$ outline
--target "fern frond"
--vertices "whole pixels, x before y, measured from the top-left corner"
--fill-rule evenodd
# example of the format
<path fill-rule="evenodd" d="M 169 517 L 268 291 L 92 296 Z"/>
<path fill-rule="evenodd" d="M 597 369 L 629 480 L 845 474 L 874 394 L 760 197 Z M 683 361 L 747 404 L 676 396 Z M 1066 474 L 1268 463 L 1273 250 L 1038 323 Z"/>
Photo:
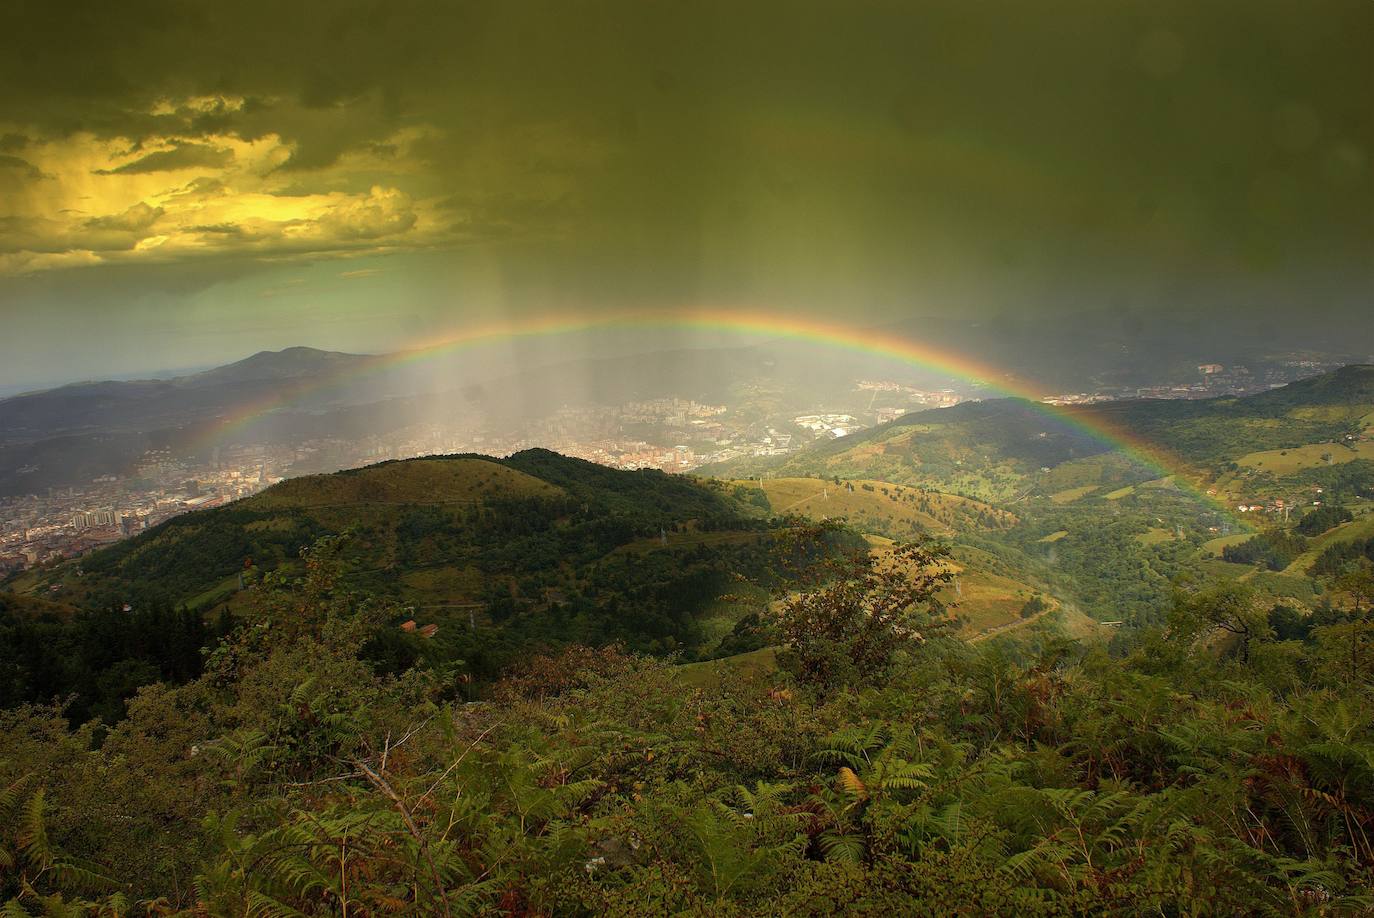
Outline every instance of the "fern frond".
<path fill-rule="evenodd" d="M 859 801 L 866 800 L 868 796 L 867 786 L 853 770 L 847 766 L 842 766 L 837 773 L 837 782 L 841 790 Z"/>
<path fill-rule="evenodd" d="M 23 798 L 23 793 L 32 778 L 32 774 L 24 774 L 19 777 L 9 784 L 4 790 L 0 790 L 0 818 L 7 818 L 17 807 Z"/>
<path fill-rule="evenodd" d="M 864 852 L 864 843 L 861 837 L 850 834 L 831 834 L 827 833 L 819 838 L 819 844 L 826 861 L 832 862 L 857 863 L 862 860 Z"/>
<path fill-rule="evenodd" d="M 250 891 L 248 895 L 248 908 L 246 914 L 247 918 L 309 918 L 306 914 L 275 898 L 259 891 Z"/>
<path fill-rule="evenodd" d="M 68 860 L 61 860 L 53 863 L 50 869 L 50 875 L 54 877 L 61 886 L 89 890 L 103 889 L 115 885 L 115 880 L 101 873 L 95 866 Z"/>
<path fill-rule="evenodd" d="M 15 837 L 18 846 L 28 861 L 41 868 L 49 868 L 54 860 L 54 853 L 47 835 L 45 812 L 45 791 L 40 788 L 31 795 L 21 808 L 20 818 Z"/>

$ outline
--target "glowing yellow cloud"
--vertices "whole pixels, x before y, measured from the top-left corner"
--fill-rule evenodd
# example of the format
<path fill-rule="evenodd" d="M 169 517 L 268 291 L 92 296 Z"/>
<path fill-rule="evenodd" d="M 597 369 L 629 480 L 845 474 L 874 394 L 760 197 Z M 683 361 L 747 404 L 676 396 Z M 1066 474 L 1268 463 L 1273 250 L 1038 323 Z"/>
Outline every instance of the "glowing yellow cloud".
<path fill-rule="evenodd" d="M 409 151 L 433 132 L 414 125 L 377 144 L 342 155 L 333 166 L 304 175 L 281 168 L 292 158 L 293 145 L 272 132 L 249 140 L 232 133 L 146 137 L 138 141 L 83 134 L 31 140 L 15 161 L 25 166 L 16 194 L 7 195 L 6 234 L 0 241 L 0 274 L 30 273 L 71 266 L 239 254 L 272 259 L 360 254 L 432 243 L 449 225 L 433 197 L 417 197 L 400 187 L 421 172 Z M 155 103 L 152 114 L 235 112 L 245 107 L 242 97 L 199 96 Z"/>

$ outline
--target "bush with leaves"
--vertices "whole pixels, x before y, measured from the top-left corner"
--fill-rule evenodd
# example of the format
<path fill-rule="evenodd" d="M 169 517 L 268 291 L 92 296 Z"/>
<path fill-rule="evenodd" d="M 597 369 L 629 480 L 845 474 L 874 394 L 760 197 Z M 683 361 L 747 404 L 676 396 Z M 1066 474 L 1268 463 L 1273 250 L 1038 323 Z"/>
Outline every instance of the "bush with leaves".
<path fill-rule="evenodd" d="M 779 614 L 780 632 L 786 648 L 779 661 L 803 683 L 829 688 L 879 682 L 885 678 L 901 650 L 921 644 L 930 636 L 953 625 L 936 594 L 954 575 L 945 562 L 947 550 L 930 542 L 901 543 L 882 553 L 862 549 L 822 560 L 807 571 L 812 583 L 784 600 Z"/>

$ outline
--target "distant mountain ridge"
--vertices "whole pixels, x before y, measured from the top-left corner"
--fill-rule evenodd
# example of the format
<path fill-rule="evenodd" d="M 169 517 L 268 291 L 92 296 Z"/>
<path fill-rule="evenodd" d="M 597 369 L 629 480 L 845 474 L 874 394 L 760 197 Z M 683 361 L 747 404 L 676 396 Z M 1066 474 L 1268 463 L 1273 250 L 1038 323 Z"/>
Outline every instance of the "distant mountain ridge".
<path fill-rule="evenodd" d="M 820 405 L 866 374 L 916 383 L 932 374 L 898 360 L 828 351 L 818 360 L 817 344 L 777 339 L 744 346 L 685 348 L 597 356 L 557 346 L 574 342 L 534 339 L 474 350 L 440 350 L 417 361 L 404 354 L 363 355 L 297 347 L 261 352 L 224 366 L 168 379 L 86 382 L 0 399 L 0 494 L 42 493 L 46 488 L 80 485 L 104 475 L 124 476 L 149 449 L 205 448 L 217 426 L 227 417 L 251 422 L 232 428 L 239 441 L 291 445 L 306 439 L 370 437 L 427 422 L 495 423 L 544 416 L 559 407 L 606 405 L 666 396 L 725 402 L 743 385 L 779 393 L 778 408 Z M 933 347 L 983 355 L 986 362 L 1005 366 L 1072 367 L 1077 381 L 1113 368 L 1150 366 L 1155 345 L 1131 350 L 1132 330 L 1139 341 L 1157 333 L 1093 313 L 1070 338 L 1083 360 L 1066 359 L 1061 341 L 1050 346 L 1011 320 L 987 322 L 945 320 L 891 325 L 874 332 L 926 341 Z M 1093 448 L 1085 439 L 1058 436 L 1035 447 L 1052 463 Z M 1041 342 L 1016 350 L 995 333 L 1007 322 Z M 1024 419 L 1007 422 L 1019 427 L 1034 422 Z M 1032 341 L 1019 332 L 1010 338 Z"/>
<path fill-rule="evenodd" d="M 294 346 L 280 351 L 265 351 L 228 365 L 174 379 L 81 383 L 0 400 L 0 494 L 40 493 L 46 488 L 82 484 L 104 474 L 122 475 L 150 448 L 203 447 L 215 424 L 225 417 L 244 418 L 250 425 L 236 428 L 236 436 L 244 442 L 293 443 L 312 438 L 377 436 L 407 426 L 456 417 L 516 420 L 546 415 L 560 406 L 580 407 L 672 396 L 722 402 L 741 380 L 768 380 L 807 404 L 828 386 L 848 385 L 843 370 L 794 359 L 779 361 L 767 347 L 742 347 L 672 350 L 593 357 L 563 356 L 562 362 L 504 361 L 495 352 L 474 360 L 466 353 L 439 353 L 419 363 L 402 354 L 357 355 Z"/>
<path fill-rule="evenodd" d="M 146 431 L 158 425 L 192 423 L 217 410 L 223 410 L 278 383 L 315 377 L 326 378 L 374 358 L 294 346 L 280 351 L 263 351 L 235 363 L 197 373 L 168 379 L 80 382 L 0 400 L 0 442 L 35 439 L 94 428 L 109 431 L 126 427 Z"/>
<path fill-rule="evenodd" d="M 295 346 L 276 351 L 263 350 L 239 361 L 189 376 L 179 378 L 178 382 L 188 385 L 204 385 L 263 380 L 297 379 L 307 376 L 334 374 L 374 361 L 376 356 L 322 350 L 305 346 Z"/>
<path fill-rule="evenodd" d="M 367 366 L 373 357 L 297 347 L 278 351 L 264 351 L 232 364 L 170 379 L 82 382 L 0 400 L 0 494 L 40 493 L 46 488 L 85 483 L 100 475 L 125 473 L 133 462 L 150 449 L 174 446 L 225 416 L 288 391 L 339 378 L 353 368 Z M 35 469 L 21 476 L 19 469 Z"/>

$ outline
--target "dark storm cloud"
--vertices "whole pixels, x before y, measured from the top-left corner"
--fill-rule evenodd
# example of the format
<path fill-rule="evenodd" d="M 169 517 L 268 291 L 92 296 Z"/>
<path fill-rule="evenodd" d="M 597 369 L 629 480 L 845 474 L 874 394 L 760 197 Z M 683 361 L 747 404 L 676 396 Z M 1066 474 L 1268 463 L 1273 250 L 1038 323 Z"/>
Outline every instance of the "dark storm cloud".
<path fill-rule="evenodd" d="M 165 212 L 162 208 L 140 203 L 121 213 L 92 219 L 85 222 L 87 226 L 94 229 L 110 229 L 125 230 L 134 232 L 150 228 Z"/>
<path fill-rule="evenodd" d="M 133 174 L 172 171 L 201 167 L 215 168 L 227 165 L 233 158 L 232 152 L 206 144 L 188 143 L 177 143 L 169 149 L 149 153 L 115 168 L 96 170 L 97 175 Z"/>
<path fill-rule="evenodd" d="M 1199 282 L 1227 290 L 1227 278 L 1301 286 L 1301 277 L 1338 276 L 1353 298 L 1371 279 L 1374 104 L 1367 54 L 1374 39 L 1374 6 L 1365 1 L 1169 0 L 1102 2 L 748 3 L 378 2 L 188 4 L 174 0 L 70 4 L 16 0 L 0 11 L 0 152 L 28 165 L 0 170 L 26 247 L 9 242 L 0 270 L 13 276 L 203 263 L 207 288 L 232 261 L 274 272 L 283 261 L 480 251 L 483 283 L 454 277 L 451 289 L 513 309 L 710 299 L 805 307 L 1047 310 L 1102 297 L 1140 304 Z M 141 205 L 162 213 L 128 238 L 87 238 Z M 379 282 L 401 292 L 406 275 L 390 271 Z M 104 305 L 138 290 L 105 289 Z M 120 285 L 151 275 L 118 271 Z"/>
<path fill-rule="evenodd" d="M 6 170 L 13 174 L 16 179 L 22 179 L 30 181 L 37 181 L 52 177 L 20 157 L 6 154 L 0 154 L 0 170 Z"/>

